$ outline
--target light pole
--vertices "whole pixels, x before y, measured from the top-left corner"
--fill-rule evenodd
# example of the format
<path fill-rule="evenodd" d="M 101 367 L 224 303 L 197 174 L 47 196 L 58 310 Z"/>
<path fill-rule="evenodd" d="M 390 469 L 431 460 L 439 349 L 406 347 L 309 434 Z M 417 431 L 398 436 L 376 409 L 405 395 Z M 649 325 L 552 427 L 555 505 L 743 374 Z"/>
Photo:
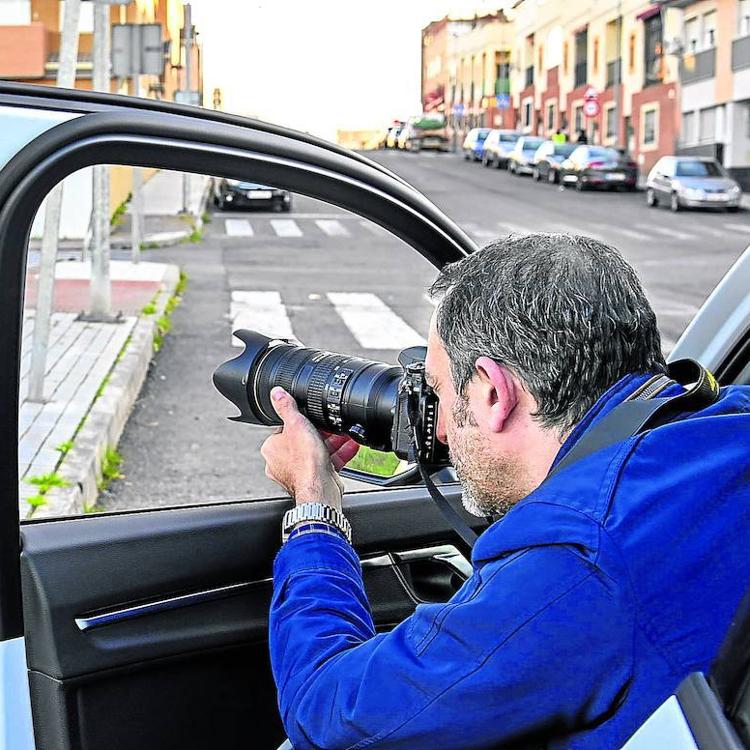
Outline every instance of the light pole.
<path fill-rule="evenodd" d="M 622 34 L 623 30 L 622 15 L 622 1 L 618 0 L 617 7 L 617 37 L 616 52 L 617 62 L 615 76 L 613 97 L 614 103 L 616 140 L 618 145 L 622 142 L 620 141 L 621 127 L 621 121 L 622 75 Z M 623 147 L 627 150 L 627 144 L 623 143 Z"/>
<path fill-rule="evenodd" d="M 191 96 L 192 88 L 192 48 L 193 44 L 191 4 L 186 2 L 183 7 L 184 11 L 184 41 L 185 63 L 185 78 L 184 85 L 189 100 Z M 190 209 L 190 177 L 189 173 L 185 172 L 182 177 L 182 210 L 186 215 Z"/>

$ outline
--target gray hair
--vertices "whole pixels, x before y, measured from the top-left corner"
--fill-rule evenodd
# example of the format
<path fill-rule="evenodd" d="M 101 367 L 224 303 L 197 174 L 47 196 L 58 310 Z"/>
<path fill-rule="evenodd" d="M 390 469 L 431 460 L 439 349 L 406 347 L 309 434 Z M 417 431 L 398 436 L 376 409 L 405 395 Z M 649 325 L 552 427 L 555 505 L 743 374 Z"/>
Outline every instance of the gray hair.
<path fill-rule="evenodd" d="M 579 422 L 586 412 L 608 388 L 628 373 L 662 372 L 666 369 L 654 312 L 632 267 L 626 262 L 615 248 L 589 237 L 564 234 L 533 233 L 493 241 L 477 253 L 445 267 L 430 288 L 430 295 L 440 299 L 437 311 L 437 331 L 449 357 L 455 389 L 461 396 L 474 375 L 477 357 L 487 356 L 510 369 L 523 383 L 538 404 L 535 417 L 543 427 L 559 429 L 562 434 Z"/>

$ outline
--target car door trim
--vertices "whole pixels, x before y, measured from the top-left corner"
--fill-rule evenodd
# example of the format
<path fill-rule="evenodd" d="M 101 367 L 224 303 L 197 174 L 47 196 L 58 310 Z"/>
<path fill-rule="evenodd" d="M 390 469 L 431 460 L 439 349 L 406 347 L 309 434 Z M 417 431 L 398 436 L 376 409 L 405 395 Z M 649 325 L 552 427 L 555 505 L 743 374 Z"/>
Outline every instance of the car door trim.
<path fill-rule="evenodd" d="M 95 628 L 131 620 L 142 617 L 198 604 L 210 602 L 240 594 L 259 586 L 272 584 L 273 578 L 269 577 L 256 581 L 239 583 L 178 595 L 162 598 L 152 601 L 108 610 L 75 618 L 75 623 L 80 631 L 85 632 Z"/>

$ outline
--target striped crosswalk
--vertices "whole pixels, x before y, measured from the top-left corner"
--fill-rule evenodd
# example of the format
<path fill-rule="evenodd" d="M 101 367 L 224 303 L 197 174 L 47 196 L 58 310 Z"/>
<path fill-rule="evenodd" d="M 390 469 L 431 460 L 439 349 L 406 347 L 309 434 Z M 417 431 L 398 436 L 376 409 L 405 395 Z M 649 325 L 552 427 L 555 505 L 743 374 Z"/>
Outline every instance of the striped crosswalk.
<path fill-rule="evenodd" d="M 371 293 L 351 292 L 328 292 L 325 296 L 343 325 L 351 334 L 363 350 L 400 350 L 411 346 L 427 344 L 425 339 L 410 325 L 377 295 Z M 279 291 L 235 290 L 231 292 L 230 313 L 232 332 L 242 328 L 258 331 L 268 336 L 289 339 L 297 339 L 286 307 Z M 239 347 L 243 345 L 236 337 L 232 336 L 232 345 Z M 321 295 L 310 295 L 311 299 L 319 300 Z"/>

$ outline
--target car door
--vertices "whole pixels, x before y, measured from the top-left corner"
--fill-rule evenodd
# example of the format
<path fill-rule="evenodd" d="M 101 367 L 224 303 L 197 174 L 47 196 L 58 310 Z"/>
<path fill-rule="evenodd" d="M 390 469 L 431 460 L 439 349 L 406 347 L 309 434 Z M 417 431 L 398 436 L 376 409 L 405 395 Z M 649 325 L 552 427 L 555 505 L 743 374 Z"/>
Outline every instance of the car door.
<path fill-rule="evenodd" d="M 125 512 L 23 521 L 19 529 L 18 420 L 25 254 L 34 214 L 49 190 L 75 170 L 102 163 L 188 171 L 236 180 L 251 172 L 256 180 L 331 203 L 381 225 L 437 267 L 470 253 L 475 246 L 457 226 L 405 182 L 365 158 L 305 135 L 242 118 L 170 104 L 21 85 L 0 84 L 0 132 L 0 174 L 0 253 L 1 313 L 0 424 L 3 431 L 0 466 L 0 662 L 5 668 L 0 713 L 6 748 L 273 748 L 283 739 L 267 652 L 267 624 L 273 559 L 280 543 L 280 518 L 291 502 L 282 497 L 258 501 L 228 501 Z M 456 548 L 457 539 L 421 484 L 349 493 L 344 500 L 378 628 L 389 629 L 411 613 L 419 601 L 447 600 L 467 576 L 468 561 Z M 449 500 L 462 512 L 457 484 L 444 487 Z M 30 703 L 34 742 L 26 715 Z M 479 530 L 480 520 L 465 516 Z"/>

